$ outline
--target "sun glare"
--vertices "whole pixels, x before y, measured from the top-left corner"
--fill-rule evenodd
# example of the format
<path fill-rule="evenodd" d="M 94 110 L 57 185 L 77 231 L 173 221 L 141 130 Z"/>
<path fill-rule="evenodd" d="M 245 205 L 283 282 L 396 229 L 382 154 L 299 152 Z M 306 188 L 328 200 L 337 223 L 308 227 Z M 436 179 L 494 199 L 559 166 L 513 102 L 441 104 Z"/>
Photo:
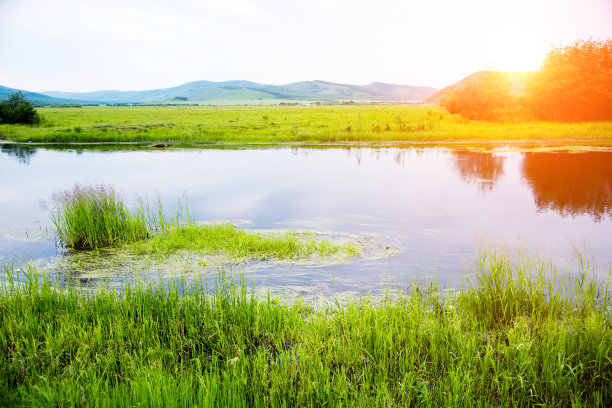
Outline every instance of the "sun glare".
<path fill-rule="evenodd" d="M 550 47 L 536 32 L 518 31 L 506 32 L 501 31 L 490 37 L 489 44 L 489 48 L 492 52 L 490 62 L 497 70 L 508 72 L 519 72 L 534 71 L 538 69 L 545 57 L 547 52 Z"/>

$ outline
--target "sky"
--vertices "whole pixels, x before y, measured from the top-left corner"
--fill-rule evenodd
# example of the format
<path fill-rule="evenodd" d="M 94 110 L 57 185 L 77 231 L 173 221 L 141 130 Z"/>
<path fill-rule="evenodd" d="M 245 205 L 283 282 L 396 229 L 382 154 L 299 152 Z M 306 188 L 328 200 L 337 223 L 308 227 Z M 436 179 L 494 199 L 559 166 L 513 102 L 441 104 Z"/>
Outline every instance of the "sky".
<path fill-rule="evenodd" d="M 612 0 L 379 0 L 373 1 L 351 0 L 166 0 L 0 0 L 0 85 L 32 91 L 87 91 L 107 89 L 134 90 L 170 87 L 197 80 L 223 81 L 240 79 L 269 84 L 282 84 L 315 79 L 341 83 L 364 84 L 374 81 L 441 88 L 479 70 L 525 71 L 538 69 L 551 47 L 568 45 L 579 39 L 604 39 L 612 37 Z"/>

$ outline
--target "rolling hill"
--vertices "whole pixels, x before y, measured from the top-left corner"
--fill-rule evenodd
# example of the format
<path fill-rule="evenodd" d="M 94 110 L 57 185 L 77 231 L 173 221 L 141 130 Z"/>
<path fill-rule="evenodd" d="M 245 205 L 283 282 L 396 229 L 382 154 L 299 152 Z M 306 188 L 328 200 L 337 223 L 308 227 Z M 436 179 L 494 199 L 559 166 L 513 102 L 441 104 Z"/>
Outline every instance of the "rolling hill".
<path fill-rule="evenodd" d="M 8 87 L 0 85 L 0 101 L 7 99 L 10 92 L 14 92 L 21 91 L 28 100 L 34 104 L 39 105 L 53 105 L 70 104 L 74 104 L 93 103 L 89 100 L 81 99 L 58 98 L 43 94 Z"/>
<path fill-rule="evenodd" d="M 51 91 L 41 93 L 49 97 L 85 101 L 98 101 L 104 103 L 146 103 L 172 101 L 178 98 L 192 102 L 198 102 L 259 100 L 263 101 L 284 100 L 311 101 L 344 101 L 348 100 L 361 101 L 418 102 L 435 93 L 437 89 L 429 87 L 421 87 L 380 83 L 372 83 L 368 85 L 359 85 L 341 84 L 322 81 L 309 81 L 299 82 L 283 85 L 267 85 L 246 81 L 239 80 L 222 82 L 200 81 L 187 83 L 176 87 L 138 91 L 122 91 L 110 90 L 78 93 L 72 92 Z"/>
<path fill-rule="evenodd" d="M 126 91 L 108 90 L 88 92 L 67 92 L 57 91 L 43 92 L 43 94 L 49 96 L 57 98 L 64 98 L 80 100 L 94 100 L 106 103 L 145 103 L 171 100 L 178 97 L 190 99 L 191 96 L 204 89 L 211 88 L 220 88 L 225 86 L 246 87 L 259 85 L 248 81 L 231 81 L 223 82 L 197 81 L 184 84 L 176 87 L 138 91 Z"/>
<path fill-rule="evenodd" d="M 444 97 L 458 87 L 462 87 L 469 82 L 477 79 L 489 71 L 479 71 L 468 76 L 455 83 L 440 90 L 427 97 L 423 102 L 427 104 L 436 104 Z M 502 72 L 507 78 L 510 84 L 510 92 L 518 95 L 524 93 L 526 89 L 526 85 L 530 74 L 529 72 Z"/>

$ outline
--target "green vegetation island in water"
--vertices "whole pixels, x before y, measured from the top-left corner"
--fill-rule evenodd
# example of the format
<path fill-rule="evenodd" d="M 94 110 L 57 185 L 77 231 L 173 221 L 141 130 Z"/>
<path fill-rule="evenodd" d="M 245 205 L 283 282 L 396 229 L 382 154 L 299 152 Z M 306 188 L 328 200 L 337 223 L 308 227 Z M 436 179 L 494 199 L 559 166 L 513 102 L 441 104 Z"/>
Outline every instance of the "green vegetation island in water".
<path fill-rule="evenodd" d="M 247 258 L 302 259 L 316 255 L 322 257 L 340 254 L 350 256 L 358 254 L 360 250 L 355 244 L 349 241 L 339 244 L 324 240 L 315 239 L 312 233 L 291 231 L 262 233 L 246 231 L 226 222 L 218 223 L 198 224 L 189 216 L 188 207 L 179 206 L 177 213 L 166 215 L 160 203 L 154 210 L 148 203 L 142 201 L 133 209 L 128 208 L 112 187 L 103 185 L 83 186 L 76 184 L 72 189 L 55 193 L 51 219 L 56 228 L 59 240 L 66 247 L 78 250 L 120 245 L 137 254 L 163 256 L 180 250 L 227 255 L 234 258 Z"/>

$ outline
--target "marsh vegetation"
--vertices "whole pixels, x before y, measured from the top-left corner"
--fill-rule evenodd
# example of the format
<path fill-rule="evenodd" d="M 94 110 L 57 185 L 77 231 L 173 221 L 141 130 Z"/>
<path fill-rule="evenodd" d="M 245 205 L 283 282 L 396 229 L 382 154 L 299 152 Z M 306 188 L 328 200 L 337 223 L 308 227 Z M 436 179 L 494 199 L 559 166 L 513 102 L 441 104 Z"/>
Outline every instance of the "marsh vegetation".
<path fill-rule="evenodd" d="M 54 203 L 50 213 L 60 241 L 64 246 L 74 249 L 94 249 L 110 246 L 123 245 L 137 254 L 163 256 L 180 250 L 196 252 L 220 253 L 239 258 L 262 258 L 297 259 L 306 258 L 312 255 L 323 256 L 335 255 L 341 252 L 350 256 L 358 254 L 360 250 L 354 243 L 348 241 L 341 244 L 315 238 L 313 233 L 290 231 L 261 233 L 247 231 L 227 222 L 199 224 L 189 216 L 188 206 L 179 205 L 178 211 L 166 215 L 160 202 L 155 207 L 141 200 L 134 209 L 129 209 L 122 198 L 116 193 L 113 187 L 104 185 L 84 186 L 77 184 L 71 189 L 59 192 L 54 195 Z"/>
<path fill-rule="evenodd" d="M 146 271 L 108 282 L 96 268 L 73 262 L 76 280 L 29 266 L 7 266 L 0 283 L 0 406 L 288 406 L 610 406 L 612 331 L 607 266 L 598 270 L 583 259 L 577 275 L 534 257 L 522 260 L 492 252 L 481 253 L 456 292 L 417 280 L 409 264 L 417 255 L 442 252 L 440 248 L 465 250 L 464 236 L 447 227 L 458 221 L 438 215 L 448 210 L 446 188 L 453 187 L 453 208 L 478 231 L 491 224 L 496 233 L 531 233 L 543 242 L 552 242 L 557 227 L 572 234 L 593 236 L 604 256 L 609 245 L 609 151 L 518 152 L 460 149 L 369 149 L 253 150 L 93 151 L 18 147 L 2 165 L 14 176 L 5 185 L 53 185 L 73 178 L 92 179 L 100 174 L 122 181 L 129 170 L 132 178 L 114 190 L 108 186 L 78 187 L 56 194 L 52 213 L 66 245 L 65 258 L 84 253 L 100 258 L 112 257 L 116 248 L 156 264 L 156 259 L 185 251 L 206 260 L 205 254 L 222 253 L 235 258 L 255 258 L 258 265 L 277 258 L 292 263 L 278 273 L 277 284 L 300 284 L 314 286 L 328 279 L 331 292 L 345 279 L 361 289 L 362 297 L 316 303 L 264 295 L 228 270 L 205 268 L 173 278 L 147 279 Z M 332 226 L 360 235 L 363 231 L 386 232 L 381 242 L 401 245 L 403 253 L 388 259 L 324 268 L 301 267 L 294 259 L 352 255 L 356 244 L 327 240 L 310 233 L 256 231 L 221 222 L 196 223 L 185 205 L 169 208 L 168 201 L 177 201 L 176 174 L 181 175 L 181 187 L 212 199 L 196 201 L 197 219 L 232 213 L 235 220 L 267 210 L 257 228 L 273 228 L 296 216 L 311 221 L 322 214 L 343 221 Z M 163 207 L 140 200 L 128 201 L 116 191 L 140 192 L 142 181 L 153 179 L 167 198 Z M 359 276 L 384 281 L 373 269 L 406 271 L 395 286 L 367 295 L 369 288 Z M 37 190 L 30 201 L 25 195 L 6 196 L 5 213 L 14 218 L 13 208 L 41 197 Z M 265 191 L 239 212 L 214 212 L 252 195 L 252 191 Z M 272 177 L 288 162 L 283 179 Z M 447 275 L 459 276 L 463 270 L 454 267 Z M 505 214 L 520 214 L 523 224 Z M 256 279 L 271 279 L 258 269 Z M 292 194 L 273 195 L 281 187 Z M 485 201 L 500 191 L 499 201 Z"/>
<path fill-rule="evenodd" d="M 472 285 L 454 295 L 442 296 L 435 286 L 412 286 L 408 292 L 389 292 L 380 298 L 363 298 L 332 306 L 292 303 L 255 297 L 248 288 L 221 274 L 215 281 L 175 282 L 168 286 L 133 283 L 116 290 L 103 287 L 87 290 L 58 286 L 28 267 L 18 271 L 6 266 L 0 296 L 0 404 L 43 406 L 194 406 L 337 406 L 564 406 L 571 405 L 602 407 L 612 404 L 612 363 L 609 358 L 612 347 L 609 287 L 595 280 L 589 265 L 584 263 L 583 278 L 577 281 L 560 276 L 551 264 L 527 260 L 515 264 L 501 254 L 483 253 L 476 264 Z"/>
<path fill-rule="evenodd" d="M 52 221 L 56 228 L 59 239 L 64 246 L 76 249 L 90 249 L 107 246 L 129 243 L 146 238 L 157 229 L 163 231 L 170 227 L 161 207 L 157 212 L 150 211 L 149 207 L 141 203 L 137 208 L 130 210 L 111 186 L 100 185 L 92 186 L 82 186 L 77 184 L 70 190 L 60 191 L 54 195 L 51 216 Z"/>

